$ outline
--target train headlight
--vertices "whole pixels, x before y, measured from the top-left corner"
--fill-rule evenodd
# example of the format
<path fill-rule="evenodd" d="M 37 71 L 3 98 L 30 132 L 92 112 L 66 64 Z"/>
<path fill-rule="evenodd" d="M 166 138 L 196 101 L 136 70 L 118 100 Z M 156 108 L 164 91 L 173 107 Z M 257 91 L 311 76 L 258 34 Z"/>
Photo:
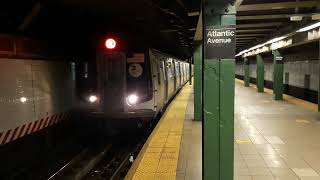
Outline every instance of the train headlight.
<path fill-rule="evenodd" d="M 98 99 L 98 97 L 94 95 L 90 95 L 88 101 L 89 99 L 89 102 L 93 103 L 97 101 Z"/>
<path fill-rule="evenodd" d="M 129 106 L 134 105 L 138 102 L 139 97 L 137 95 L 133 94 L 130 95 L 126 98 L 127 102 L 127 103 Z"/>

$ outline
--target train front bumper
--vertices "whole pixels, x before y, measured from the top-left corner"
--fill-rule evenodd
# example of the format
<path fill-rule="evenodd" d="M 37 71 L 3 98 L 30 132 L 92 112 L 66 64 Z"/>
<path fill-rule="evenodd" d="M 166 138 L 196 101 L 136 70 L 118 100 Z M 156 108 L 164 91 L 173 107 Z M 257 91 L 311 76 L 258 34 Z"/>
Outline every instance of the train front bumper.
<path fill-rule="evenodd" d="M 151 119 L 155 118 L 156 115 L 155 111 L 148 109 L 141 109 L 137 110 L 124 112 L 103 112 L 93 111 L 89 113 L 89 116 L 97 118 L 102 118 L 119 119 L 133 119 L 137 118 L 146 119 Z"/>

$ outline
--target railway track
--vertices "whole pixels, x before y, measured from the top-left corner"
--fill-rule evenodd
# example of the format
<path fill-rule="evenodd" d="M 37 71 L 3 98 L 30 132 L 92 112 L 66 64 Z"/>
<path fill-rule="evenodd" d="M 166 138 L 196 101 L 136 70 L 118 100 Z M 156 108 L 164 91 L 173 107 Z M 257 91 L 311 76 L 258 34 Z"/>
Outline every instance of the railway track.
<path fill-rule="evenodd" d="M 89 147 L 84 150 L 76 156 L 70 161 L 55 173 L 51 176 L 47 179 L 49 180 L 68 179 L 80 180 L 78 179 L 81 179 L 88 174 L 87 173 L 94 167 L 95 165 L 103 159 L 112 146 L 111 144 L 107 144 L 106 146 L 102 147 Z"/>
<path fill-rule="evenodd" d="M 45 149 L 37 154 L 37 156 L 32 156 L 31 158 L 25 159 L 26 163 L 22 164 L 13 164 L 16 166 L 10 166 L 10 171 L 4 175 L 4 173 L 0 175 L 0 179 L 7 180 L 23 179 L 38 180 L 47 179 L 48 175 L 49 174 L 56 171 L 58 169 L 69 161 L 71 156 L 73 157 L 84 149 L 82 145 L 68 141 L 61 144 L 59 147 L 51 149 Z"/>
<path fill-rule="evenodd" d="M 134 146 L 135 147 L 131 146 L 131 148 L 127 147 L 123 148 L 110 159 L 106 161 L 103 161 L 97 165 L 97 167 L 91 171 L 85 179 L 90 180 L 98 180 L 102 179 L 117 180 L 123 179 L 127 173 L 127 172 L 130 168 L 133 162 L 133 157 L 136 157 L 138 154 L 143 145 L 143 143 L 139 143 Z"/>
<path fill-rule="evenodd" d="M 141 129 L 142 133 L 134 136 L 132 135 L 128 135 L 121 137 L 114 137 L 114 142 L 110 141 L 109 144 L 89 146 L 77 155 L 70 161 L 49 177 L 48 180 L 62 180 L 67 179 L 78 180 L 82 179 L 91 180 L 96 180 L 105 179 L 116 180 L 123 179 L 131 166 L 133 161 L 133 157 L 136 157 L 153 128 L 153 126 Z"/>
<path fill-rule="evenodd" d="M 128 147 L 128 146 L 123 147 L 119 146 L 113 146 L 112 144 L 108 144 L 103 147 L 90 147 L 84 150 L 76 156 L 55 173 L 48 178 L 48 180 L 62 180 L 66 179 L 79 180 L 81 179 L 92 180 L 108 179 L 113 180 L 123 179 L 130 167 L 132 163 L 132 157 L 136 156 L 143 145 L 143 143 L 138 143 L 137 145 Z"/>

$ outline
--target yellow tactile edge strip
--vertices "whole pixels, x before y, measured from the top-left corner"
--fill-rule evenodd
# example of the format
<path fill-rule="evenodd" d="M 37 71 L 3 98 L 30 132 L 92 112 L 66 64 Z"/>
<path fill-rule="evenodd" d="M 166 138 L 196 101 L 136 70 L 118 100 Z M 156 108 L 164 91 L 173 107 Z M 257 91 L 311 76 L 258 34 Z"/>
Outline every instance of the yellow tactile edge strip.
<path fill-rule="evenodd" d="M 183 128 L 184 119 L 189 96 L 191 92 L 192 86 L 187 84 L 179 93 L 171 103 L 162 117 L 153 131 L 144 145 L 138 156 L 134 162 L 125 178 L 125 179 L 130 180 L 157 180 L 161 179 L 170 180 L 170 179 L 175 180 L 176 178 L 176 172 L 178 161 L 179 156 L 180 144 Z"/>
<path fill-rule="evenodd" d="M 318 112 L 318 106 L 317 104 L 313 103 L 300 99 L 294 97 L 286 94 L 284 94 L 284 100 L 290 103 L 304 108 L 315 112 Z M 272 89 L 264 88 L 264 92 L 268 94 L 273 94 L 273 90 Z M 236 81 L 241 83 L 244 84 L 244 81 L 239 79 L 236 79 Z M 257 86 L 254 84 L 249 84 L 253 86 L 249 86 L 257 89 Z"/>

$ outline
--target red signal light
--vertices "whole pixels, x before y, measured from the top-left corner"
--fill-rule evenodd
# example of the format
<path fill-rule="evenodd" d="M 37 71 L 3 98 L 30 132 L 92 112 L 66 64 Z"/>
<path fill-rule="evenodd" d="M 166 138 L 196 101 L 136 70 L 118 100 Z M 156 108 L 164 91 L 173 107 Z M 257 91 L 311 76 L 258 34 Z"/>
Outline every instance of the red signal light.
<path fill-rule="evenodd" d="M 114 49 L 116 47 L 117 43 L 114 39 L 110 38 L 106 39 L 105 43 L 105 47 L 108 49 Z"/>

